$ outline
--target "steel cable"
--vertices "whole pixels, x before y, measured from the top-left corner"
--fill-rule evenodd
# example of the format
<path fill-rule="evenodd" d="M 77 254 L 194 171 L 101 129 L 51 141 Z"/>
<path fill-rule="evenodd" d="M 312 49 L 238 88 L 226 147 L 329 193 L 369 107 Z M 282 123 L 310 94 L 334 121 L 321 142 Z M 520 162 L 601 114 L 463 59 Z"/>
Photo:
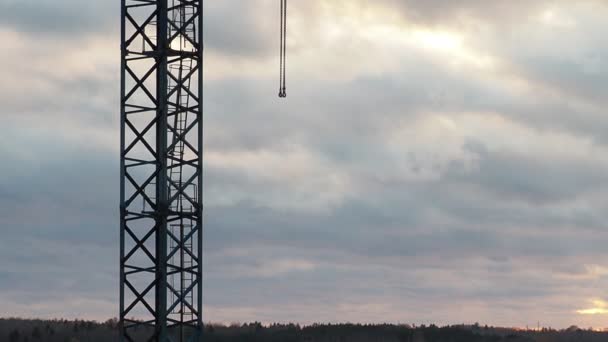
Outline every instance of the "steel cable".
<path fill-rule="evenodd" d="M 281 19 L 280 28 L 280 76 L 279 97 L 284 98 L 287 96 L 286 91 L 286 51 L 287 17 L 287 0 L 280 0 L 280 12 Z"/>

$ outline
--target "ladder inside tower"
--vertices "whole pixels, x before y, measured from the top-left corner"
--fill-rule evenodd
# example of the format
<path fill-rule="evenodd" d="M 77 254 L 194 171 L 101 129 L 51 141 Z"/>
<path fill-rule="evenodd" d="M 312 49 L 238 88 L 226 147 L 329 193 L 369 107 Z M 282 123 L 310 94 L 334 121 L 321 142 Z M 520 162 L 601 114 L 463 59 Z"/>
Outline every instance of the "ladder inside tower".
<path fill-rule="evenodd" d="M 170 314 L 178 316 L 175 320 L 181 322 L 194 322 L 196 313 L 192 309 L 194 305 L 194 293 L 193 284 L 197 270 L 194 260 L 193 239 L 192 231 L 196 223 L 194 218 L 187 214 L 194 213 L 195 209 L 188 197 L 198 202 L 197 184 L 193 182 L 188 183 L 184 174 L 184 167 L 187 162 L 186 143 L 188 139 L 188 128 L 192 121 L 188 114 L 193 101 L 190 90 L 192 77 L 193 58 L 181 56 L 177 59 L 169 61 L 168 70 L 169 74 L 167 94 L 171 94 L 168 103 L 168 135 L 169 139 L 168 160 L 169 198 L 175 198 L 170 204 L 169 208 L 171 215 L 175 215 L 176 220 L 169 224 L 169 252 L 171 256 L 168 261 L 169 267 L 168 272 L 169 300 Z M 177 0 L 173 0 L 170 9 L 168 34 L 170 39 L 174 37 L 170 42 L 171 49 L 179 51 L 193 51 L 189 39 L 194 40 L 195 34 L 195 25 L 193 20 L 196 10 L 193 4 Z"/>

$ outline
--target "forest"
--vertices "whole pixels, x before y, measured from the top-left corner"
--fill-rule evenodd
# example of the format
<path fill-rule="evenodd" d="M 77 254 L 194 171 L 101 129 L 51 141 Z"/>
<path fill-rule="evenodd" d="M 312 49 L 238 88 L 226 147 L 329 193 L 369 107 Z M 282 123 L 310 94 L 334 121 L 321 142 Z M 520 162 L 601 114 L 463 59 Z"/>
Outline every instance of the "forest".
<path fill-rule="evenodd" d="M 433 325 L 428 326 L 394 325 L 389 324 L 373 325 L 351 324 L 316 324 L 305 326 L 294 324 L 279 324 L 263 325 L 257 321 L 253 323 L 224 325 L 218 324 L 206 324 L 203 341 L 208 342 L 238 342 L 245 341 L 260 342 L 264 341 L 273 342 L 405 342 L 498 342 L 502 341 L 517 342 L 590 342 L 608 341 L 608 332 L 599 332 L 589 329 L 584 330 L 574 326 L 564 330 L 545 328 L 537 330 L 524 330 L 473 325 L 456 325 L 441 327 Z M 80 320 L 70 321 L 61 319 L 55 320 L 30 320 L 11 318 L 9 319 L 0 319 L 0 341 L 15 342 L 105 342 L 118 340 L 117 319 L 111 319 L 104 322 L 84 321 Z M 149 332 L 142 328 L 141 341 Z"/>

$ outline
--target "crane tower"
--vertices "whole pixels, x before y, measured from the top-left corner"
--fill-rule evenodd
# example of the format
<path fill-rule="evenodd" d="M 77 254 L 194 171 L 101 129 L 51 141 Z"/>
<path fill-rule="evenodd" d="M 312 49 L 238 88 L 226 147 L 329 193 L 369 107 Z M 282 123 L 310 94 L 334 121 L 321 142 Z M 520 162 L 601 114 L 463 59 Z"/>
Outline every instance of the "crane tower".
<path fill-rule="evenodd" d="M 202 170 L 203 164 L 203 0 L 121 0 L 121 90 L 120 237 L 120 308 L 119 319 L 120 341 L 183 342 L 202 340 L 203 324 L 202 318 L 203 178 Z M 281 17 L 279 97 L 285 98 L 286 40 L 287 0 L 280 0 Z"/>
<path fill-rule="evenodd" d="M 202 46 L 203 0 L 121 0 L 121 156 L 120 227 L 120 341 L 200 341 L 202 333 L 202 143 L 203 135 L 202 94 Z"/>

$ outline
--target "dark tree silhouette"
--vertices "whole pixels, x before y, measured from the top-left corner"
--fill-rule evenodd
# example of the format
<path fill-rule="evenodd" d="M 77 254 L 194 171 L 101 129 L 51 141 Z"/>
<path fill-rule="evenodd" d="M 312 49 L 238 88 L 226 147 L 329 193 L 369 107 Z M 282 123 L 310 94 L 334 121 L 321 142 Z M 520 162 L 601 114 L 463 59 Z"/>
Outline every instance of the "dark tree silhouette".
<path fill-rule="evenodd" d="M 259 322 L 244 324 L 234 324 L 227 326 L 216 324 L 206 324 L 204 342 L 339 342 L 343 341 L 352 342 L 382 341 L 389 342 L 603 342 L 608 341 L 608 334 L 577 328 L 566 329 L 562 331 L 546 328 L 539 331 L 525 331 L 476 325 L 464 325 L 440 327 L 434 325 L 413 327 L 408 325 L 317 324 L 302 326 L 295 324 L 276 324 L 264 325 Z M 0 342 L 39 342 L 99 342 L 116 341 L 118 335 L 117 320 L 110 320 L 102 323 L 86 321 L 71 322 L 64 320 L 52 320 L 48 321 L 11 319 L 0 319 Z M 135 342 L 146 341 L 151 332 L 149 328 L 141 327 L 136 331 Z"/>
<path fill-rule="evenodd" d="M 16 329 L 13 329 L 9 335 L 9 341 L 12 342 L 18 342 L 20 338 L 20 334 L 18 330 Z"/>

